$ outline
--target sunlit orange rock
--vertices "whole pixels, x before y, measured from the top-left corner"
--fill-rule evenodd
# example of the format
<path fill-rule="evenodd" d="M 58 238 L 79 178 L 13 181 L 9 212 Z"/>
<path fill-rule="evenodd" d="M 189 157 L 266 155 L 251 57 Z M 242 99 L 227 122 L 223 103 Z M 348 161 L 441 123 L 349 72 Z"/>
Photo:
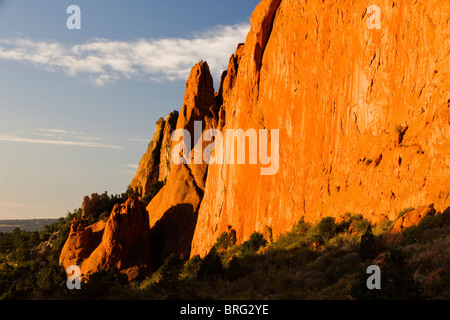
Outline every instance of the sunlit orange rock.
<path fill-rule="evenodd" d="M 127 274 L 129 280 L 133 280 L 138 277 L 150 274 L 153 270 L 153 261 L 150 246 L 150 232 L 147 213 L 144 205 L 133 195 L 124 204 L 115 206 L 107 222 L 101 221 L 85 228 L 77 219 L 72 223 L 71 230 L 60 256 L 60 264 L 66 268 L 71 265 L 76 265 L 80 267 L 83 278 L 102 269 L 106 270 L 115 267 L 120 271 Z"/>
<path fill-rule="evenodd" d="M 80 265 L 84 260 L 90 256 L 90 255 L 101 242 L 106 222 L 101 220 L 97 223 L 86 227 L 81 223 L 81 221 L 75 218 L 72 222 L 68 238 L 65 243 L 61 252 L 59 262 L 66 268 L 71 265 Z"/>
<path fill-rule="evenodd" d="M 377 3 L 381 10 L 381 29 L 368 29 L 367 1 L 330 1 L 262 0 L 251 17 L 251 29 L 244 44 L 239 44 L 220 80 L 220 86 L 215 94 L 208 64 L 202 61 L 194 66 L 187 82 L 184 102 L 176 123 L 176 129 L 187 129 L 191 135 L 191 148 L 195 147 L 194 121 L 202 121 L 202 130 L 217 128 L 223 133 L 228 129 L 279 129 L 279 170 L 273 175 L 261 175 L 262 164 L 167 164 L 172 144 L 166 142 L 164 168 L 161 170 L 161 147 L 150 146 L 140 165 L 133 185 L 144 191 L 164 172 L 166 184 L 147 206 L 151 248 L 154 265 L 159 265 L 172 252 L 184 257 L 207 253 L 221 234 L 231 228 L 236 231 L 237 244 L 247 240 L 254 231 L 262 232 L 270 227 L 274 239 L 292 228 L 303 216 L 307 222 L 316 222 L 326 216 L 340 217 L 348 212 L 362 215 L 373 223 L 387 219 L 394 220 L 403 209 L 433 203 L 436 211 L 443 211 L 450 206 L 450 54 L 448 19 L 450 15 L 450 2 L 437 0 L 399 1 L 381 1 Z M 108 241 L 121 234 L 108 220 L 101 243 L 87 227 L 79 227 L 74 223 L 61 257 L 63 263 L 84 261 L 88 270 L 114 265 L 136 266 L 125 241 Z M 167 136 L 159 123 L 154 138 L 160 146 Z M 129 228 L 140 228 L 145 218 L 125 224 Z M 136 240 L 127 230 L 122 235 Z"/>
<path fill-rule="evenodd" d="M 433 216 L 437 213 L 434 207 L 434 203 L 426 206 L 421 206 L 417 208 L 407 212 L 400 217 L 395 221 L 393 226 L 391 230 L 383 234 L 382 241 L 384 246 L 388 248 L 400 244 L 404 239 L 403 235 L 403 231 L 407 228 L 418 225 L 422 219 L 428 216 Z"/>
<path fill-rule="evenodd" d="M 133 190 L 137 189 L 141 196 L 148 194 L 152 186 L 156 184 L 159 181 L 165 181 L 169 175 L 171 163 L 170 157 L 172 144 L 171 136 L 177 122 L 178 116 L 178 111 L 172 111 L 165 119 L 161 118 L 156 122 L 155 131 L 152 139 L 149 144 L 146 152 L 141 159 L 135 176 L 129 185 Z"/>
<path fill-rule="evenodd" d="M 204 198 L 200 207 L 191 253 L 205 255 L 220 234 L 230 226 L 236 230 L 238 243 L 248 239 L 253 231 L 262 231 L 267 226 L 272 227 L 274 238 L 287 231 L 304 215 L 306 221 L 316 221 L 326 216 L 338 217 L 346 212 L 360 213 L 373 222 L 395 218 L 404 208 L 433 203 L 438 212 L 450 207 L 450 101 L 448 23 L 450 3 L 435 0 L 410 2 L 381 1 L 377 3 L 381 10 L 381 29 L 369 29 L 366 1 L 331 1 L 263 0 L 252 15 L 250 31 L 243 46 L 239 46 L 236 55 L 240 60 L 230 59 L 228 70 L 238 70 L 232 81 L 222 81 L 223 104 L 220 108 L 223 131 L 228 128 L 280 129 L 280 168 L 275 176 L 261 176 L 257 165 L 209 165 Z"/>
<path fill-rule="evenodd" d="M 172 164 L 166 184 L 147 206 L 152 237 L 152 250 L 156 264 L 161 264 L 168 255 L 175 253 L 185 258 L 189 258 L 192 238 L 196 224 L 198 211 L 204 192 L 208 165 L 203 162 L 199 164 L 194 164 L 192 152 L 192 164 Z M 194 121 L 201 121 L 203 131 L 217 126 L 218 112 L 216 105 L 214 93 L 213 80 L 206 62 L 201 61 L 192 68 L 190 76 L 186 84 L 186 90 L 183 105 L 177 122 L 176 129 L 186 129 L 190 134 L 191 138 L 190 145 L 192 150 L 197 142 L 201 143 L 201 149 L 209 143 L 198 142 L 194 134 Z"/>

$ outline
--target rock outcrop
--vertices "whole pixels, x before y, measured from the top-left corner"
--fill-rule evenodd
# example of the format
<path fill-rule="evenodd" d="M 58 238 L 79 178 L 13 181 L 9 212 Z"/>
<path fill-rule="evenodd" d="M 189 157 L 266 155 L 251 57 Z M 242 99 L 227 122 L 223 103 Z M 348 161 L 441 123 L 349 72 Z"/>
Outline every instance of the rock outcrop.
<path fill-rule="evenodd" d="M 151 270 L 152 261 L 139 261 L 132 248 L 139 243 L 147 260 L 149 251 L 156 267 L 172 252 L 186 258 L 197 254 L 206 255 L 220 235 L 231 228 L 235 231 L 237 243 L 247 240 L 254 231 L 270 230 L 274 239 L 292 228 L 303 216 L 307 222 L 315 222 L 326 216 L 341 217 L 345 212 L 359 213 L 373 222 L 394 218 L 405 208 L 434 203 L 434 209 L 441 212 L 450 206 L 450 55 L 449 30 L 450 2 L 434 0 L 400 1 L 380 1 L 381 29 L 368 28 L 367 1 L 330 1 L 262 0 L 251 17 L 251 29 L 244 44 L 239 44 L 222 76 L 218 90 L 214 93 L 213 82 L 207 63 L 202 61 L 194 66 L 187 82 L 183 106 L 179 115 L 158 120 L 154 136 L 131 184 L 144 195 L 156 181 L 166 181 L 165 185 L 147 206 L 147 221 L 143 216 L 142 208 L 131 210 L 131 203 L 115 208 L 116 212 L 103 227 L 102 222 L 85 228 L 75 220 L 61 258 L 63 264 L 82 263 L 82 270 L 95 270 L 102 267 L 115 265 L 124 270 L 130 266 L 146 265 L 145 270 Z M 170 162 L 172 149 L 180 143 L 170 141 L 174 129 L 185 129 L 191 137 L 188 153 L 197 147 L 204 151 L 209 142 L 201 141 L 195 133 L 195 121 L 202 121 L 201 131 L 218 128 L 223 134 L 229 129 L 279 130 L 279 140 L 268 134 L 269 151 L 273 143 L 279 146 L 279 166 L 274 175 L 262 175 L 260 169 L 265 166 L 259 157 L 257 164 L 195 163 L 192 151 L 181 165 Z M 148 227 L 137 232 L 129 232 L 135 228 L 140 229 L 145 222 Z M 149 231 L 151 249 L 144 241 Z"/>
<path fill-rule="evenodd" d="M 126 274 L 130 281 L 149 274 L 153 271 L 153 263 L 150 245 L 150 231 L 148 221 L 148 216 L 145 206 L 133 195 L 124 204 L 115 206 L 107 222 L 101 221 L 85 228 L 81 222 L 75 219 L 72 224 L 69 236 L 62 250 L 60 257 L 60 264 L 66 268 L 71 265 L 80 266 L 83 277 L 102 269 L 109 269 L 113 267 Z"/>
<path fill-rule="evenodd" d="M 417 208 L 407 212 L 398 218 L 394 223 L 392 229 L 387 232 L 383 235 L 382 241 L 384 246 L 389 248 L 397 245 L 403 242 L 403 230 L 410 227 L 418 225 L 420 221 L 424 218 L 428 216 L 433 216 L 437 213 L 434 207 L 434 203 L 426 206 L 421 206 Z"/>
<path fill-rule="evenodd" d="M 141 159 L 135 176 L 129 185 L 133 190 L 137 189 L 140 195 L 143 196 L 149 193 L 151 187 L 159 181 L 165 181 L 169 175 L 170 169 L 171 157 L 170 159 L 172 145 L 171 136 L 177 122 L 179 113 L 176 111 L 172 111 L 165 119 L 161 118 L 157 121 L 153 137 L 149 144 L 146 152 Z"/>
<path fill-rule="evenodd" d="M 188 150 L 192 159 L 191 163 L 171 164 L 172 165 L 166 184 L 147 206 L 152 237 L 152 246 L 155 262 L 160 265 L 169 254 L 176 253 L 185 258 L 189 258 L 192 238 L 196 224 L 198 211 L 204 192 L 208 165 L 205 163 L 195 164 L 193 160 L 193 150 L 198 141 L 200 149 L 205 147 L 194 134 L 194 121 L 201 121 L 202 125 L 201 131 L 217 127 L 218 113 L 215 101 L 213 80 L 206 62 L 202 61 L 192 68 L 190 76 L 186 84 L 186 89 L 183 106 L 177 121 L 176 129 L 184 129 L 189 132 L 191 140 L 188 144 L 192 147 Z"/>
<path fill-rule="evenodd" d="M 438 1 L 395 2 L 382 1 L 377 3 L 381 10 L 381 29 L 368 29 L 367 24 L 369 17 L 365 1 L 330 1 L 262 0 L 252 15 L 251 28 L 244 45 L 239 46 L 230 63 L 218 92 L 222 94 L 223 132 L 228 128 L 279 129 L 280 162 L 278 174 L 271 176 L 261 176 L 257 165 L 240 165 L 214 164 L 209 166 L 205 192 L 200 208 L 191 253 L 205 255 L 221 233 L 231 226 L 236 230 L 238 243 L 249 238 L 252 232 L 271 227 L 275 238 L 288 230 L 304 215 L 307 221 L 317 221 L 325 216 L 338 217 L 346 212 L 360 213 L 373 222 L 393 218 L 405 208 L 434 203 L 436 210 L 442 211 L 450 205 L 450 140 L 449 26 L 450 3 Z"/>
<path fill-rule="evenodd" d="M 159 155 L 159 172 L 158 181 L 163 182 L 167 181 L 170 172 L 172 161 L 171 162 L 172 141 L 171 137 L 173 132 L 176 128 L 177 123 L 179 115 L 179 112 L 175 110 L 170 113 L 166 117 L 164 121 L 164 126 Z"/>
<path fill-rule="evenodd" d="M 101 243 L 106 223 L 102 220 L 89 226 L 84 226 L 81 221 L 75 218 L 72 222 L 68 238 L 65 243 L 60 255 L 59 263 L 67 269 L 68 266 L 73 265 L 80 266 L 83 261 L 88 258 L 91 254 Z"/>

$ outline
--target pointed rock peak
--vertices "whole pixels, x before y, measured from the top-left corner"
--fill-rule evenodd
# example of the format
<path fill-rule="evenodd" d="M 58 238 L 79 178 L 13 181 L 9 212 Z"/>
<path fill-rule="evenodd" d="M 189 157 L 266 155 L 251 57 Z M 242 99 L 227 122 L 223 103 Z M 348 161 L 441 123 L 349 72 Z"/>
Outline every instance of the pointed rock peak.
<path fill-rule="evenodd" d="M 174 128 L 176 126 L 176 122 L 178 118 L 179 114 L 180 113 L 176 110 L 173 111 L 167 115 L 165 121 L 166 125 L 169 124 L 170 126 Z"/>
<path fill-rule="evenodd" d="M 262 0 L 258 5 L 252 15 L 251 20 L 251 32 L 256 36 L 256 40 L 263 49 L 266 44 L 272 29 L 273 22 L 275 17 L 275 14 L 281 4 L 281 0 Z"/>
<path fill-rule="evenodd" d="M 244 51 L 245 46 L 244 43 L 240 43 L 237 47 L 236 52 L 230 57 L 227 69 L 222 74 L 219 85 L 219 88 L 215 96 L 216 103 L 217 107 L 220 111 L 219 114 L 219 130 L 224 126 L 224 109 L 220 110 L 224 106 L 230 98 L 231 92 L 234 86 L 237 76 L 240 61 Z"/>
<path fill-rule="evenodd" d="M 208 91 L 212 90 L 214 95 L 213 80 L 210 71 L 209 67 L 206 61 L 202 60 L 196 64 L 191 70 L 191 72 L 186 84 L 186 93 L 191 90 L 203 93 L 207 93 Z"/>
<path fill-rule="evenodd" d="M 213 79 L 210 72 L 208 64 L 204 61 L 199 61 L 192 69 L 189 77 L 186 83 L 186 88 L 183 105 L 178 120 L 176 128 L 179 129 L 186 129 L 193 135 L 193 131 L 194 121 L 203 121 L 207 123 L 211 121 L 207 119 L 218 118 L 218 110 L 216 110 L 216 106 Z"/>
<path fill-rule="evenodd" d="M 204 115 L 208 111 L 209 107 L 215 104 L 214 97 L 214 92 L 213 79 L 207 62 L 201 61 L 192 68 L 189 77 L 186 83 L 186 89 L 184 99 L 184 103 L 181 112 L 181 118 L 186 118 L 193 108 L 198 109 L 198 115 Z"/>
<path fill-rule="evenodd" d="M 143 206 L 142 202 L 140 202 L 138 197 L 136 195 L 132 194 L 125 202 L 124 206 L 126 207 L 124 208 L 134 208 L 139 207 L 139 205 Z"/>

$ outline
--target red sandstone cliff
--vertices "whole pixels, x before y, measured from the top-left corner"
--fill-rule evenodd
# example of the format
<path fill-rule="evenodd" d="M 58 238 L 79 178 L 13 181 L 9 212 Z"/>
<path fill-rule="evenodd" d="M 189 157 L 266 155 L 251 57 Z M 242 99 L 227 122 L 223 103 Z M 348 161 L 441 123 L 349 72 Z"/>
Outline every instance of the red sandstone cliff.
<path fill-rule="evenodd" d="M 438 212 L 450 206 L 450 53 L 449 30 L 450 3 L 436 0 L 400 1 L 339 1 L 262 0 L 252 15 L 250 31 L 244 44 L 238 45 L 222 78 L 216 94 L 207 63 L 201 62 L 194 67 L 187 82 L 184 102 L 175 129 L 187 129 L 193 137 L 193 121 L 202 120 L 203 129 L 218 128 L 224 133 L 229 129 L 279 129 L 279 171 L 273 175 L 261 175 L 261 165 L 201 164 L 166 164 L 171 146 L 164 147 L 165 178 L 161 179 L 161 152 L 151 144 L 140 165 L 132 185 L 144 189 L 157 179 L 168 181 L 147 207 L 152 258 L 158 266 L 168 254 L 174 252 L 184 256 L 207 253 L 219 235 L 231 226 L 235 230 L 238 242 L 245 240 L 255 231 L 263 231 L 266 226 L 271 227 L 274 237 L 288 230 L 303 216 L 309 221 L 316 221 L 325 216 L 338 217 L 346 212 L 360 213 L 374 222 L 387 218 L 392 219 L 405 208 L 433 204 Z M 102 228 L 96 225 L 79 229 L 75 222 L 65 248 L 73 262 L 88 261 L 99 240 L 94 230 Z M 381 29 L 368 29 L 367 5 L 377 4 L 381 10 Z M 160 144 L 169 136 L 157 127 L 154 145 Z"/>
<path fill-rule="evenodd" d="M 247 238 L 256 230 L 261 232 L 266 225 L 271 227 L 275 237 L 289 229 L 304 215 L 307 220 L 317 220 L 324 216 L 338 216 L 346 212 L 360 213 L 373 221 L 388 218 L 393 219 L 402 209 L 433 203 L 439 212 L 450 205 L 450 85 L 449 78 L 450 54 L 449 31 L 450 3 L 434 0 L 410 1 L 340 1 L 262 0 L 251 18 L 251 29 L 244 45 L 239 47 L 229 66 L 222 89 L 225 128 L 276 128 L 280 130 L 280 165 L 278 173 L 272 176 L 261 176 L 257 165 L 210 165 L 190 255 L 206 253 L 221 233 L 230 225 L 236 230 L 238 242 Z M 381 8 L 381 29 L 368 29 L 366 7 L 375 3 Z"/>
<path fill-rule="evenodd" d="M 190 254 L 191 243 L 196 224 L 199 207 L 203 197 L 208 166 L 204 163 L 200 164 L 183 164 L 172 164 L 166 184 L 147 206 L 152 237 L 152 250 L 156 263 L 162 263 L 166 257 L 172 253 L 176 253 L 188 258 Z M 202 150 L 205 143 L 198 142 L 194 134 L 194 121 L 201 121 L 203 130 L 217 127 L 218 112 L 214 95 L 213 80 L 206 62 L 201 61 L 193 67 L 187 83 L 183 106 L 177 121 L 176 129 L 186 129 L 191 135 L 190 147 L 191 152 L 197 143 L 201 144 Z"/>

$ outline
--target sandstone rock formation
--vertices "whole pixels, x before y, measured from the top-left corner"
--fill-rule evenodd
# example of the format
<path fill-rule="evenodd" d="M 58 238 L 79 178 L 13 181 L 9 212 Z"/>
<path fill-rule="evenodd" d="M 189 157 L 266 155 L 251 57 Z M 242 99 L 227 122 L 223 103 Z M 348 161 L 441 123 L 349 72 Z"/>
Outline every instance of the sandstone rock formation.
<path fill-rule="evenodd" d="M 65 243 L 60 256 L 59 263 L 67 269 L 68 266 L 73 265 L 80 266 L 81 263 L 90 256 L 90 255 L 101 243 L 106 222 L 101 220 L 96 223 L 86 227 L 81 222 L 81 221 L 75 218 L 72 222 L 68 238 Z"/>
<path fill-rule="evenodd" d="M 156 184 L 159 181 L 165 181 L 169 175 L 171 159 L 170 159 L 172 143 L 171 136 L 177 122 L 178 116 L 178 111 L 172 111 L 165 119 L 161 118 L 157 121 L 155 131 L 152 139 L 149 144 L 146 152 L 140 162 L 137 172 L 130 185 L 133 190 L 137 189 L 142 196 L 146 195 L 150 190 L 151 186 Z"/>
<path fill-rule="evenodd" d="M 192 245 L 191 255 L 206 254 L 217 238 L 230 224 L 237 232 L 238 243 L 246 240 L 254 230 L 262 231 L 266 225 L 272 228 L 275 237 L 288 230 L 304 215 L 307 221 L 316 221 L 325 216 L 339 216 L 346 212 L 360 213 L 373 222 L 388 218 L 392 219 L 405 208 L 434 203 L 436 210 L 442 211 L 450 205 L 450 140 L 449 25 L 450 3 L 438 1 L 394 2 L 382 1 L 378 3 L 382 14 L 381 29 L 368 29 L 366 1 L 332 1 L 262 0 L 252 15 L 251 28 L 244 45 L 239 46 L 230 63 L 218 92 L 222 94 L 225 128 L 280 129 L 280 170 L 275 176 L 261 176 L 256 165 L 210 165 Z"/>
<path fill-rule="evenodd" d="M 395 222 L 391 232 L 396 233 L 400 233 L 406 228 L 416 225 L 424 218 L 428 216 L 433 216 L 437 213 L 434 207 L 434 204 L 431 204 L 427 206 L 422 206 L 408 212 L 403 215 Z"/>
<path fill-rule="evenodd" d="M 171 161 L 172 141 L 171 137 L 173 132 L 176 128 L 179 113 L 175 110 L 170 113 L 164 120 L 164 128 L 163 133 L 159 155 L 159 172 L 158 181 L 165 182 L 168 178 L 171 167 L 172 162 Z"/>
<path fill-rule="evenodd" d="M 184 102 L 179 115 L 159 120 L 154 136 L 131 184 L 145 194 L 155 181 L 166 181 L 165 185 L 147 206 L 147 229 L 135 233 L 130 231 L 146 222 L 141 209 L 117 208 L 106 225 L 98 224 L 85 227 L 75 220 L 61 258 L 62 264 L 82 263 L 84 270 L 94 270 L 103 266 L 119 265 L 123 269 L 133 265 L 147 265 L 150 270 L 151 261 L 134 261 L 136 255 L 125 252 L 132 249 L 124 239 L 126 234 L 135 246 L 146 238 L 149 228 L 151 248 L 144 247 L 146 259 L 150 250 L 154 265 L 159 265 L 171 252 L 183 256 L 206 255 L 219 236 L 230 228 L 235 230 L 238 244 L 247 240 L 254 231 L 271 230 L 274 241 L 280 234 L 289 230 L 304 216 L 306 221 L 315 222 L 326 216 L 341 217 L 345 212 L 359 213 L 373 222 L 394 218 L 405 208 L 434 203 L 435 210 L 443 211 L 450 206 L 450 54 L 449 31 L 450 1 L 419 0 L 412 3 L 385 1 L 378 2 L 382 14 L 381 29 L 368 29 L 367 1 L 340 1 L 262 0 L 251 16 L 251 29 L 244 44 L 239 44 L 220 80 L 220 86 L 215 94 L 207 62 L 202 61 L 194 66 L 187 82 Z M 175 164 L 169 162 L 173 145 L 169 138 L 174 129 L 186 129 L 191 135 L 191 151 L 201 143 L 194 133 L 195 120 L 202 120 L 202 131 L 215 127 L 225 133 L 227 129 L 279 129 L 279 171 L 273 175 L 260 175 L 261 164 Z M 124 215 L 137 211 L 138 220 L 125 218 L 124 227 L 116 228 L 121 209 Z M 276 142 L 269 135 L 269 145 Z M 407 225 L 407 215 L 401 223 Z M 209 143 L 202 142 L 202 150 Z"/>
<path fill-rule="evenodd" d="M 62 250 L 60 257 L 60 264 L 66 268 L 71 265 L 76 265 L 80 267 L 83 277 L 102 269 L 108 269 L 116 266 L 120 272 L 127 274 L 129 280 L 133 280 L 141 276 L 147 275 L 153 271 L 153 263 L 150 245 L 150 231 L 148 221 L 148 215 L 144 206 L 136 197 L 132 196 L 122 205 L 117 204 L 112 211 L 109 220 L 105 222 L 101 220 L 93 225 L 84 228 L 80 221 L 75 219 L 72 224 L 69 236 Z"/>
<path fill-rule="evenodd" d="M 419 224 L 422 219 L 428 216 L 433 216 L 437 213 L 434 207 L 434 203 L 426 206 L 421 206 L 408 212 L 404 214 L 395 221 L 393 226 L 391 230 L 383 235 L 383 240 L 382 238 L 383 245 L 389 248 L 399 244 L 403 241 L 403 230 L 405 229 Z"/>
<path fill-rule="evenodd" d="M 149 204 L 147 208 L 152 236 L 152 246 L 155 262 L 161 264 L 168 255 L 175 253 L 188 258 L 190 254 L 190 245 L 196 224 L 198 211 L 204 192 L 207 170 L 207 163 L 195 164 L 173 164 L 165 185 Z M 177 121 L 176 129 L 185 129 L 190 133 L 191 139 L 190 143 L 191 147 L 190 151 L 194 149 L 198 139 L 194 134 L 194 121 L 202 121 L 203 131 L 217 126 L 218 112 L 216 107 L 212 77 L 206 62 L 202 61 L 192 68 L 190 76 L 186 84 L 186 89 L 183 106 Z M 204 147 L 200 140 L 200 148 Z"/>

